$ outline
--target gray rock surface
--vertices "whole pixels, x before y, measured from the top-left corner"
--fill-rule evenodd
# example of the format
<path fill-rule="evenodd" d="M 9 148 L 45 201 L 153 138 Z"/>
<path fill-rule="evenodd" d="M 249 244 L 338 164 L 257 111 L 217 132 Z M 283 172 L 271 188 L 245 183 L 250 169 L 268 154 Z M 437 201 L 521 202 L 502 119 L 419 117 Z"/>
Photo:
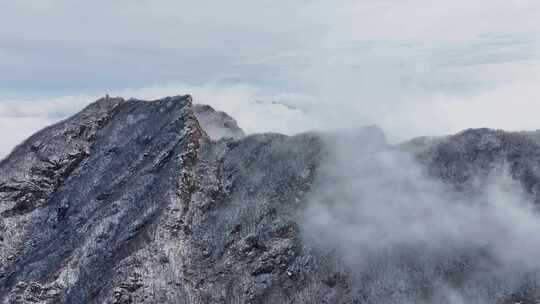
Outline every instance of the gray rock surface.
<path fill-rule="evenodd" d="M 276 134 L 245 135 L 232 118 L 207 106 L 194 105 L 188 95 L 149 101 L 102 98 L 72 117 L 38 132 L 16 148 L 0 165 L 0 303 L 368 303 L 352 272 L 330 252 L 318 249 L 302 238 L 299 212 L 307 205 L 314 186 L 323 178 L 318 171 L 335 139 L 332 135 L 309 133 L 292 136 Z M 472 179 L 503 165 L 509 165 L 512 174 L 538 202 L 540 168 L 539 136 L 535 133 L 512 133 L 482 129 L 465 131 L 453 136 L 433 139 L 419 138 L 394 148 L 412 152 L 432 175 L 448 183 L 461 192 L 472 191 Z M 387 146 L 379 128 L 359 130 L 374 138 L 375 146 Z M 527 289 L 527 293 L 510 293 L 506 300 L 533 301 L 535 289 Z M 347 140 L 361 140 L 365 135 Z"/>
<path fill-rule="evenodd" d="M 207 105 L 195 104 L 193 108 L 194 113 L 200 125 L 209 137 L 214 140 L 230 137 L 236 139 L 243 137 L 245 133 L 238 125 L 235 119 L 231 117 L 225 112 L 214 110 L 211 106 Z"/>
<path fill-rule="evenodd" d="M 452 185 L 457 189 L 461 191 L 471 190 L 485 179 L 490 172 L 507 168 L 513 179 L 519 180 L 527 192 L 531 193 L 536 203 L 540 203 L 540 132 L 506 132 L 501 130 L 481 129 L 468 129 L 455 135 L 437 138 L 416 138 L 402 145 L 414 152 L 418 158 L 429 171 L 429 173 Z"/>

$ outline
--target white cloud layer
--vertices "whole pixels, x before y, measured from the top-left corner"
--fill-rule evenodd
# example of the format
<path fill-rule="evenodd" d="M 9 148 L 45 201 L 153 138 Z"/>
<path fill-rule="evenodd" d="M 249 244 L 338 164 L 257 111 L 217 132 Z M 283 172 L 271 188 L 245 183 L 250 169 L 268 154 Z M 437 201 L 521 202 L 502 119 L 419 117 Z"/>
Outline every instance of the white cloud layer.
<path fill-rule="evenodd" d="M 208 103 L 233 115 L 248 132 L 270 131 L 292 133 L 314 128 L 354 127 L 367 124 L 381 124 L 394 142 L 419 135 L 450 133 L 469 127 L 487 127 L 517 130 L 540 128 L 534 114 L 540 107 L 538 83 L 540 79 L 540 2 L 533 0 L 490 0 L 441 2 L 422 0 L 399 1 L 395 0 L 329 1 L 320 0 L 286 1 L 172 1 L 114 1 L 23 0 L 3 3 L 0 12 L 0 123 L 3 141 L 0 154 L 4 154 L 30 133 L 69 114 L 105 94 L 151 98 L 190 93 L 201 103 Z M 258 105 L 256 101 L 266 102 L 279 101 L 296 106 L 301 110 L 293 110 L 277 105 Z"/>
<path fill-rule="evenodd" d="M 419 164 L 412 155 L 382 146 L 368 134 L 356 133 L 354 138 L 343 137 L 330 139 L 330 151 L 318 171 L 314 189 L 308 196 L 309 203 L 302 217 L 302 229 L 305 241 L 310 242 L 327 254 L 337 254 L 341 261 L 353 270 L 351 290 L 360 292 L 365 303 L 449 303 L 453 304 L 470 303 L 486 304 L 499 302 L 530 280 L 532 287 L 539 282 L 537 257 L 540 253 L 539 238 L 536 232 L 540 227 L 540 219 L 531 200 L 531 194 L 523 190 L 520 183 L 511 177 L 510 165 L 503 160 L 495 160 L 487 177 L 480 174 L 471 178 L 482 182 L 467 184 L 476 190 L 458 194 L 446 183 L 427 175 L 424 166 Z"/>
<path fill-rule="evenodd" d="M 468 128 L 486 127 L 517 131 L 540 129 L 540 124 L 536 114 L 540 112 L 540 95 L 539 78 L 530 78 L 475 94 L 465 95 L 432 94 L 399 97 L 399 99 L 380 99 L 376 101 L 362 98 L 347 100 L 334 99 L 330 96 L 324 99 L 313 96 L 292 93 L 284 94 L 269 94 L 259 88 L 248 85 L 233 85 L 229 86 L 211 85 L 200 86 L 184 85 L 153 86 L 149 87 L 111 91 L 110 95 L 148 99 L 156 99 L 161 97 L 188 93 L 193 95 L 197 103 L 209 104 L 220 110 L 226 111 L 238 121 L 240 126 L 248 133 L 275 132 L 290 134 L 312 130 L 322 130 L 359 127 L 376 123 L 383 128 L 391 141 L 402 141 L 416 136 L 449 134 Z M 0 101 L 0 134 L 4 140 L 0 149 L 0 155 L 4 156 L 17 144 L 34 132 L 46 126 L 69 116 L 101 96 L 97 94 L 89 94 L 46 99 L 24 100 L 17 99 Z"/>

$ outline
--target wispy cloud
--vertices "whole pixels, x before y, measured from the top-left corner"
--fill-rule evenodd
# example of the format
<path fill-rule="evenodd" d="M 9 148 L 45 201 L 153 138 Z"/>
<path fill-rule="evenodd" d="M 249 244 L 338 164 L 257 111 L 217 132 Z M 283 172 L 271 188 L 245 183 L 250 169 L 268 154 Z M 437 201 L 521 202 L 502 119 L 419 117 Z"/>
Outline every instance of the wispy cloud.
<path fill-rule="evenodd" d="M 374 124 L 380 124 L 394 141 L 419 135 L 454 132 L 462 128 L 482 126 L 512 129 L 535 129 L 540 127 L 531 113 L 538 108 L 540 91 L 535 85 L 540 77 L 538 49 L 540 45 L 540 3 L 535 0 L 455 1 L 443 4 L 425 0 L 343 1 L 253 1 L 241 0 L 219 3 L 208 1 L 74 1 L 15 1 L 4 3 L 0 15 L 0 106 L 4 125 L 3 132 L 12 133 L 13 120 L 27 116 L 42 117 L 49 122 L 65 116 L 105 93 L 145 98 L 188 93 L 233 115 L 248 132 L 275 131 L 292 133 L 312 128 L 335 128 Z M 284 110 L 276 106 L 271 109 L 252 105 L 257 100 L 286 102 L 298 106 L 302 111 Z"/>
<path fill-rule="evenodd" d="M 540 228 L 540 220 L 528 195 L 511 176 L 508 163 L 501 159 L 493 161 L 489 172 L 481 172 L 489 176 L 474 176 L 482 183 L 468 183 L 476 190 L 458 194 L 446 183 L 426 174 L 426 170 L 410 155 L 396 149 L 389 149 L 378 140 L 373 140 L 373 134 L 366 131 L 367 137 L 358 132 L 351 139 L 345 136 L 329 139 L 327 156 L 318 170 L 313 192 L 308 196 L 309 203 L 302 217 L 302 229 L 306 242 L 327 255 L 333 256 L 351 270 L 351 290 L 358 293 L 366 303 L 493 303 L 523 289 L 524 284 L 538 284 L 538 269 L 537 257 L 540 252 L 536 231 Z"/>
<path fill-rule="evenodd" d="M 260 1 L 256 3 L 243 0 L 222 3 L 161 0 L 157 1 L 88 1 L 18 1 L 5 3 L 0 14 L 0 38 L 2 54 L 0 82 L 5 90 L 13 87 L 28 90 L 70 88 L 76 90 L 113 88 L 170 83 L 205 83 L 223 79 L 279 88 L 286 86 L 312 91 L 327 78 L 312 72 L 330 69 L 327 73 L 344 72 L 360 81 L 368 75 L 392 73 L 404 77 L 412 74 L 413 79 L 422 69 L 427 73 L 416 79 L 420 82 L 430 80 L 429 74 L 446 73 L 439 63 L 454 66 L 493 62 L 514 62 L 534 59 L 538 45 L 540 6 L 535 0 L 505 1 L 471 1 L 460 0 L 443 4 L 422 0 L 400 1 L 358 1 L 346 0 L 338 2 L 318 0 L 290 2 Z M 341 89 L 351 89 L 346 82 Z M 492 76 L 486 73 L 486 82 Z"/>

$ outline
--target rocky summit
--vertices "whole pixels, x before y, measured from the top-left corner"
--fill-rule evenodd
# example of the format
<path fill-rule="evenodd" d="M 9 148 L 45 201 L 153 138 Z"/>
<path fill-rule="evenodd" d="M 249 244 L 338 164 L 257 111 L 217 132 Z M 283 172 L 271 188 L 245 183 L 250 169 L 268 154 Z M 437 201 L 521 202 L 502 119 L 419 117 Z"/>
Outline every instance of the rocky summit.
<path fill-rule="evenodd" d="M 435 138 L 419 138 L 397 145 L 388 144 L 379 128 L 373 127 L 350 131 L 346 135 L 318 132 L 289 136 L 278 134 L 245 135 L 233 118 L 208 106 L 194 105 L 189 95 L 150 101 L 107 97 L 94 102 L 79 113 L 33 135 L 14 149 L 0 164 L 0 303 L 7 303 L 330 303 L 458 303 L 453 296 L 440 297 L 442 285 L 458 292 L 468 289 L 479 272 L 492 279 L 494 286 L 483 299 L 490 303 L 536 303 L 540 298 L 535 269 L 524 265 L 519 272 L 499 271 L 490 260 L 489 246 L 470 252 L 458 252 L 450 259 L 432 258 L 428 268 L 417 267 L 417 254 L 399 260 L 407 265 L 407 280 L 388 286 L 377 278 L 394 272 L 362 272 L 335 248 L 322 246 L 305 233 L 305 214 L 320 186 L 334 181 L 345 169 L 325 174 L 335 155 L 334 148 L 345 142 L 357 143 L 351 158 L 376 151 L 399 151 L 408 155 L 431 177 L 447 187 L 446 192 L 472 197 L 496 170 L 503 170 L 524 189 L 526 198 L 537 205 L 540 201 L 540 134 L 535 132 L 514 133 L 485 129 L 467 130 L 455 135 Z M 382 268 L 395 263 L 377 261 Z M 324 204 L 333 204 L 332 196 L 327 196 Z M 460 303 L 481 303 L 465 298 Z"/>

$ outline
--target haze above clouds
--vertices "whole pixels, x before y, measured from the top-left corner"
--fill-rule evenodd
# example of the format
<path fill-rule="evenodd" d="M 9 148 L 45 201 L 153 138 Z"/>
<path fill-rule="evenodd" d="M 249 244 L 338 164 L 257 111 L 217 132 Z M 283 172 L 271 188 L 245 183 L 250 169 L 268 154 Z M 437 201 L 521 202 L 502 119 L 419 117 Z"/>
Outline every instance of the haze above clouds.
<path fill-rule="evenodd" d="M 67 116 L 105 93 L 127 97 L 151 98 L 190 93 L 201 103 L 208 103 L 233 115 L 248 132 L 273 131 L 291 133 L 317 128 L 335 128 L 379 124 L 394 142 L 416 136 L 451 133 L 467 127 L 489 127 L 515 130 L 540 128 L 536 113 L 540 110 L 540 64 L 540 3 L 535 0 L 428 1 L 422 0 L 396 1 L 247 1 L 241 0 L 224 2 L 206 1 L 114 1 L 20 0 L 1 3 L 0 13 L 0 129 L 3 140 L 0 155 L 4 155 L 17 143 L 36 130 Z M 295 110 L 271 104 L 273 100 L 299 107 Z"/>

